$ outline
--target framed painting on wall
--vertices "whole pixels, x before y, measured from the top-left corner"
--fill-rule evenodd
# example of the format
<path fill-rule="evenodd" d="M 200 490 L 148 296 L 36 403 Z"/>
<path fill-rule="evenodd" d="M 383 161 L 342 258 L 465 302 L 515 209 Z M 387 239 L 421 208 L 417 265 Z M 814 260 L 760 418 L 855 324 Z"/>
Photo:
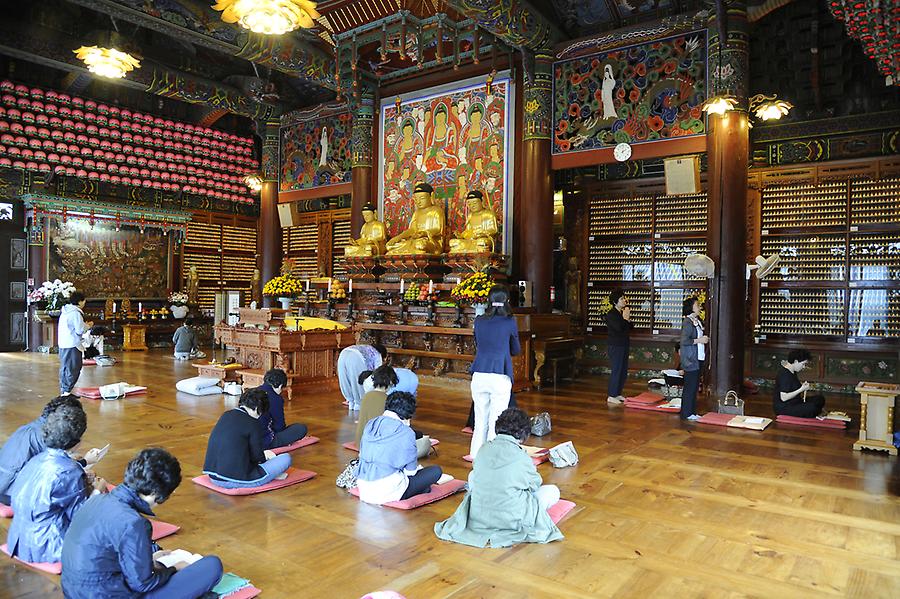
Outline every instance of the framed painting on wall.
<path fill-rule="evenodd" d="M 10 240 L 10 268 L 16 270 L 24 270 L 26 266 L 27 245 L 25 239 L 14 238 Z"/>
<path fill-rule="evenodd" d="M 13 301 L 25 301 L 26 297 L 26 283 L 23 281 L 11 281 L 10 284 L 10 293 L 9 298 Z"/>
<path fill-rule="evenodd" d="M 9 343 L 15 345 L 21 345 L 25 343 L 26 335 L 26 313 L 11 313 L 10 316 Z"/>

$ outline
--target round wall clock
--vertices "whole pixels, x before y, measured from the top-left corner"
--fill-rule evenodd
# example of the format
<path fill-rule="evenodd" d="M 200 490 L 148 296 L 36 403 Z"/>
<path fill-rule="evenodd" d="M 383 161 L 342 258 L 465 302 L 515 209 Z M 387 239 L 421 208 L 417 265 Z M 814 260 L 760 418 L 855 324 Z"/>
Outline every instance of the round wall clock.
<path fill-rule="evenodd" d="M 629 160 L 632 154 L 632 147 L 627 143 L 622 142 L 616 145 L 613 153 L 614 157 L 617 161 L 622 162 Z"/>

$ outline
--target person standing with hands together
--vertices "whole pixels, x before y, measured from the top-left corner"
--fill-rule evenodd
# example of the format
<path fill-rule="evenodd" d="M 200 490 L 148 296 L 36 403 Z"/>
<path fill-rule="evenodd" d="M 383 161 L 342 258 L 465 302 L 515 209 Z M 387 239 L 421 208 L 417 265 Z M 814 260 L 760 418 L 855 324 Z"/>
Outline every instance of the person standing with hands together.
<path fill-rule="evenodd" d="M 633 326 L 630 309 L 628 305 L 628 299 L 620 288 L 610 293 L 609 300 L 612 307 L 606 315 L 608 338 L 608 354 L 611 366 L 611 372 L 608 384 L 608 404 L 621 404 L 625 401 L 622 392 L 627 376 L 630 344 L 629 333 Z"/>
<path fill-rule="evenodd" d="M 700 320 L 701 305 L 697 297 L 689 297 L 683 301 L 683 314 L 684 318 L 681 331 L 680 346 L 681 367 L 684 371 L 684 382 L 680 414 L 680 418 L 695 421 L 701 417 L 696 414 L 696 401 L 702 369 L 705 362 L 709 337 L 704 334 L 703 326 Z"/>

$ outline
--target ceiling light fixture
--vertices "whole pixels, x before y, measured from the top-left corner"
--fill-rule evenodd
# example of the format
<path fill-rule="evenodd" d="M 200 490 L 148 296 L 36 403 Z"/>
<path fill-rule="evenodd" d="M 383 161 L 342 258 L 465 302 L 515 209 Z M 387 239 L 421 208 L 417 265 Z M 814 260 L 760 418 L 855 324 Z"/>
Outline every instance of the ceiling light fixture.
<path fill-rule="evenodd" d="M 243 27 L 257 33 L 268 35 L 279 35 L 300 28 L 312 28 L 316 26 L 315 19 L 321 18 L 316 9 L 317 4 L 309 0 L 220 0 L 211 8 L 222 12 L 221 19 L 227 23 L 238 23 Z"/>
<path fill-rule="evenodd" d="M 243 180 L 245 184 L 251 191 L 256 192 L 261 191 L 263 183 L 262 177 L 259 174 L 253 173 L 245 176 Z"/>
<path fill-rule="evenodd" d="M 763 121 L 774 120 L 778 120 L 787 114 L 794 107 L 791 103 L 784 100 L 778 100 L 776 95 L 769 96 L 762 94 L 757 94 L 750 99 L 750 109 L 758 119 Z"/>
<path fill-rule="evenodd" d="M 73 51 L 77 58 L 85 63 L 89 71 L 101 77 L 113 79 L 122 78 L 133 69 L 141 67 L 138 59 L 127 53 L 115 49 L 95 46 L 83 46 Z"/>

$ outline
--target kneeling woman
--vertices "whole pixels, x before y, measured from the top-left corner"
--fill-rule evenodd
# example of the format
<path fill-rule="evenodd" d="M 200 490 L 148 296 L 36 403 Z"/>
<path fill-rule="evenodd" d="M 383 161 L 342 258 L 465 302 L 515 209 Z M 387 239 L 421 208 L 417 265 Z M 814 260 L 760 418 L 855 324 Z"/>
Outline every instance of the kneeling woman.
<path fill-rule="evenodd" d="M 432 485 L 440 479 L 442 472 L 439 466 L 418 467 L 415 434 L 408 424 L 416 409 L 416 399 L 412 394 L 404 392 L 394 392 L 387 396 L 384 413 L 368 422 L 365 426 L 360 445 L 359 468 L 357 478 L 360 499 L 371 504 L 380 504 L 407 499 L 416 495 L 429 492 Z"/>
<path fill-rule="evenodd" d="M 73 520 L 65 539 L 62 551 L 63 572 L 61 582 L 65 597 L 69 599 L 92 599 L 96 597 L 124 597 L 197 599 L 210 591 L 220 580 L 223 570 L 221 562 L 217 556 L 207 556 L 190 565 L 179 564 L 166 568 L 153 560 L 164 555 L 151 539 L 152 527 L 145 515 L 152 516 L 154 507 L 165 502 L 181 481 L 181 470 L 177 459 L 163 449 L 151 448 L 143 450 L 127 464 L 123 483 L 108 494 L 88 500 Z"/>
<path fill-rule="evenodd" d="M 504 547 L 524 542 L 546 543 L 564 538 L 546 511 L 561 499 L 559 489 L 553 485 L 542 485 L 542 479 L 531 459 L 520 445 L 530 433 L 530 420 L 522 410 L 509 407 L 498 418 L 495 425 L 497 437 L 482 446 L 476 457 L 469 478 L 469 491 L 452 517 L 434 525 L 435 534 L 441 539 L 478 547 Z"/>
<path fill-rule="evenodd" d="M 60 561 L 64 537 L 76 512 L 93 492 L 98 493 L 106 490 L 106 482 L 99 477 L 95 479 L 92 490 L 82 466 L 66 453 L 79 443 L 86 428 L 86 416 L 80 405 L 62 405 L 47 416 L 42 425 L 42 436 L 46 449 L 31 459 L 19 473 L 10 491 L 12 507 L 15 513 L 8 535 L 7 545 L 10 554 L 24 561 L 56 563 Z"/>
<path fill-rule="evenodd" d="M 773 401 L 773 408 L 776 415 L 785 415 L 804 418 L 814 418 L 824 412 L 825 398 L 821 395 L 805 396 L 810 386 L 808 382 L 801 383 L 797 374 L 805 369 L 811 357 L 809 351 L 802 349 L 793 349 L 788 353 L 787 360 L 782 361 L 776 378 Z"/>
<path fill-rule="evenodd" d="M 261 427 L 257 421 L 261 414 L 266 413 L 269 407 L 267 392 L 260 388 L 255 388 L 243 392 L 239 401 L 239 406 L 222 414 L 209 437 L 203 472 L 208 475 L 213 483 L 223 488 L 242 488 L 262 486 L 276 479 L 286 479 L 286 471 L 291 464 L 291 457 L 287 454 L 276 455 L 270 450 L 264 450 L 264 441 Z"/>

